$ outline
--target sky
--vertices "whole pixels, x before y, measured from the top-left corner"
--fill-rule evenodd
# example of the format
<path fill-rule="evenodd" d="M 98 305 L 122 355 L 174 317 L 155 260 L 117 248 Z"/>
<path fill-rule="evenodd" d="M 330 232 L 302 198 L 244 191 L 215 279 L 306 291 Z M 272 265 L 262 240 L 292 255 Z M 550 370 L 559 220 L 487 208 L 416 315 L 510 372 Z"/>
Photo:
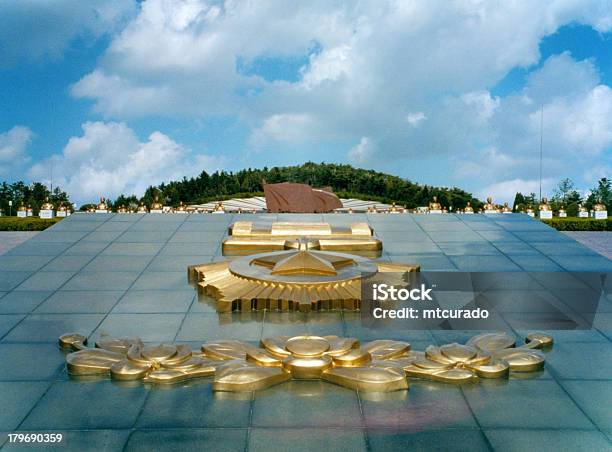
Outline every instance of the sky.
<path fill-rule="evenodd" d="M 541 114 L 543 110 L 543 193 L 550 196 L 559 180 L 569 177 L 585 192 L 602 177 L 612 177 L 612 0 L 490 1 L 381 1 L 313 0 L 309 2 L 210 0 L 19 0 L 0 0 L 0 180 L 40 181 L 62 187 L 78 203 L 125 194 L 142 195 L 147 186 L 198 175 L 202 170 L 211 171 L 298 164 L 306 161 L 344 163 L 394 174 L 424 184 L 461 187 L 481 198 L 491 195 L 498 202 L 511 201 L 517 191 L 538 193 Z"/>

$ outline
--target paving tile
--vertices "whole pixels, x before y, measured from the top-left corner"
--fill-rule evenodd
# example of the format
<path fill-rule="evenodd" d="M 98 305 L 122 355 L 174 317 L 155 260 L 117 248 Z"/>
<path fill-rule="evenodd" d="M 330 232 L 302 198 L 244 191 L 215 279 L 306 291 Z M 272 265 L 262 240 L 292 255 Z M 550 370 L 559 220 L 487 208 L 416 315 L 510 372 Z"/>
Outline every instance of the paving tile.
<path fill-rule="evenodd" d="M 594 251 L 579 243 L 575 242 L 560 243 L 556 242 L 532 242 L 529 244 L 542 253 L 550 256 L 563 255 L 593 256 L 599 255 Z"/>
<path fill-rule="evenodd" d="M 179 243 L 183 242 L 192 243 L 198 243 L 202 242 L 213 243 L 218 244 L 223 238 L 225 234 L 224 232 L 202 231 L 182 231 L 178 230 L 172 237 L 169 241 L 171 243 Z"/>
<path fill-rule="evenodd" d="M 358 399 L 355 391 L 339 387 L 323 381 L 298 381 L 294 380 L 265 390 L 256 392 L 253 406 L 252 423 L 253 427 L 312 427 L 327 428 L 331 427 L 342 428 L 361 427 L 363 423 L 360 412 Z"/>
<path fill-rule="evenodd" d="M 84 269 L 84 271 L 96 271 L 119 272 L 142 272 L 151 260 L 151 256 L 123 256 L 101 255 L 92 259 Z"/>
<path fill-rule="evenodd" d="M 193 243 L 169 243 L 164 246 L 160 252 L 159 256 L 169 255 L 174 256 L 197 255 L 202 256 L 211 256 L 220 248 L 220 244 L 211 244 Z"/>
<path fill-rule="evenodd" d="M 51 261 L 41 269 L 41 271 L 54 272 L 76 272 L 82 269 L 92 258 L 92 256 L 86 255 L 64 255 L 59 256 Z"/>
<path fill-rule="evenodd" d="M 46 243 L 71 243 L 78 242 L 82 238 L 90 233 L 87 231 L 73 231 L 51 230 L 48 229 L 37 234 L 28 241 L 30 243 L 35 243 L 39 244 Z"/>
<path fill-rule="evenodd" d="M 28 241 L 12 249 L 5 253 L 6 255 L 19 256 L 56 256 L 60 254 L 72 245 L 72 243 L 58 242 L 60 243 L 45 243 L 31 242 L 29 239 Z"/>
<path fill-rule="evenodd" d="M 174 272 L 160 272 L 146 271 L 140 275 L 138 279 L 134 282 L 133 290 L 171 290 L 190 289 L 191 287 L 188 281 L 186 269 L 184 271 Z"/>
<path fill-rule="evenodd" d="M 127 290 L 139 276 L 139 272 L 80 272 L 70 279 L 62 288 L 64 290 Z"/>
<path fill-rule="evenodd" d="M 248 427 L 251 409 L 252 393 L 214 393 L 211 388 L 210 379 L 201 379 L 197 382 L 179 387 L 151 389 L 143 410 L 135 427 L 148 429 L 163 428 L 211 428 Z"/>
<path fill-rule="evenodd" d="M 118 337 L 127 337 L 138 336 L 145 342 L 159 343 L 160 342 L 169 343 L 173 342 L 185 315 L 183 314 L 109 314 L 94 332 L 92 343 L 96 340 L 104 333 Z"/>
<path fill-rule="evenodd" d="M 171 452 L 179 451 L 184 452 L 197 452 L 202 451 L 204 445 L 214 445 L 214 450 L 221 452 L 233 452 L 246 450 L 247 434 L 247 429 L 216 429 L 182 430 L 138 430 L 133 432 L 123 450 L 127 452 L 136 452 L 140 451 L 147 452 L 151 451 L 151 444 L 155 444 L 155 450 L 160 452 L 166 451 Z"/>
<path fill-rule="evenodd" d="M 437 242 L 437 244 L 444 253 L 448 256 L 479 255 L 478 256 L 502 255 L 502 253 L 496 248 L 488 243 L 474 242 L 476 243 L 468 242 Z"/>
<path fill-rule="evenodd" d="M 56 344 L 47 344 L 43 343 L 35 344 L 11 343 L 0 343 L 0 362 L 11 364 L 0 366 L 0 381 L 10 381 L 21 380 L 25 381 L 34 380 L 45 380 L 54 379 L 61 367 L 64 367 L 65 359 L 64 355 Z"/>
<path fill-rule="evenodd" d="M 380 430 L 368 430 L 367 432 L 370 448 L 373 452 L 380 451 L 399 450 L 422 451 L 440 450 L 447 451 L 464 451 L 468 449 L 471 451 L 489 451 L 486 439 L 481 431 L 476 429 L 464 430 L 456 429 L 403 433 L 391 429 L 387 430 Z"/>
<path fill-rule="evenodd" d="M 48 291 L 40 291 L 36 292 L 22 291 L 14 291 L 7 294 L 7 295 L 0 299 L 0 313 L 4 314 L 15 313 L 28 313 L 32 311 L 54 292 Z"/>
<path fill-rule="evenodd" d="M 154 258 L 148 266 L 146 270 L 159 272 L 164 271 L 172 272 L 181 271 L 186 272 L 187 268 L 192 265 L 203 264 L 211 262 L 212 258 L 212 255 L 179 255 L 181 256 L 173 255 L 162 255 L 160 254 Z"/>
<path fill-rule="evenodd" d="M 145 401 L 146 391 L 143 385 L 131 386 L 118 384 L 108 380 L 93 382 L 81 382 L 69 380 L 55 382 L 28 416 L 21 425 L 21 429 L 28 430 L 48 429 L 53 430 L 106 429 L 125 429 L 133 426 Z"/>
<path fill-rule="evenodd" d="M 485 230 L 474 228 L 478 233 L 481 236 L 488 241 L 493 242 L 497 242 L 495 241 L 501 242 L 518 241 L 519 239 L 513 234 L 511 232 L 505 231 L 501 228 L 493 230 Z"/>
<path fill-rule="evenodd" d="M 221 316 L 216 314 L 207 314 L 189 313 L 186 317 L 177 336 L 177 340 L 182 341 L 209 341 L 217 339 L 232 339 L 258 342 L 261 338 L 263 317 L 259 312 L 255 320 L 244 322 L 239 321 L 239 315 Z M 223 317 L 229 321 L 222 322 Z"/>
<path fill-rule="evenodd" d="M 471 243 L 486 242 L 484 238 L 477 233 L 472 231 L 467 232 L 467 231 L 458 232 L 446 231 L 432 231 L 428 233 L 432 240 L 437 243 L 440 242 L 452 242 Z"/>
<path fill-rule="evenodd" d="M 580 272 L 612 272 L 612 261 L 602 256 L 586 256 L 582 255 L 578 256 L 568 255 L 562 256 L 551 256 L 551 258 L 565 269 L 569 271 Z"/>
<path fill-rule="evenodd" d="M 142 231 L 130 230 L 125 232 L 120 236 L 116 239 L 116 243 L 153 243 L 157 242 L 164 243 L 172 236 L 173 232 L 172 230 L 154 231 Z"/>
<path fill-rule="evenodd" d="M 93 450 L 103 452 L 112 452 L 122 450 L 128 438 L 130 430 L 86 430 L 84 431 L 62 431 L 63 438 L 61 442 L 53 444 L 49 443 L 45 444 L 44 450 L 46 451 L 79 452 L 86 450 Z M 17 444 L 7 445 L 2 450 L 23 450 L 23 445 Z M 47 430 L 43 430 L 44 433 L 54 433 Z"/>
<path fill-rule="evenodd" d="M 144 256 L 153 255 L 157 254 L 162 247 L 164 243 L 111 243 L 102 253 L 103 255 Z"/>
<path fill-rule="evenodd" d="M 483 428 L 563 428 L 595 429 L 593 425 L 562 388 L 554 380 L 515 380 L 511 381 L 493 380 L 486 381 L 482 380 L 479 384 L 463 388 L 464 393 L 477 420 Z"/>
<path fill-rule="evenodd" d="M 554 352 L 547 354 L 547 365 L 562 379 L 611 379 L 612 371 L 612 343 L 582 343 L 574 342 L 572 343 L 564 343 L 554 344 Z"/>
<path fill-rule="evenodd" d="M 563 271 L 563 269 L 553 261 L 544 255 L 509 255 L 510 259 L 525 271 L 534 272 L 554 272 Z"/>
<path fill-rule="evenodd" d="M 548 429 L 537 430 L 519 429 L 501 429 L 497 430 L 485 430 L 485 434 L 494 450 L 501 450 L 515 452 L 521 452 L 527 450 L 536 450 L 544 452 L 573 451 L 582 451 L 586 452 L 610 450 L 610 444 L 602 433 L 596 431 Z"/>
<path fill-rule="evenodd" d="M 123 291 L 80 291 L 62 290 L 56 292 L 51 296 L 34 311 L 38 314 L 49 313 L 53 314 L 66 313 L 98 313 L 102 314 L 110 312 L 110 311 L 124 293 Z M 0 300 L 0 312 L 2 308 L 2 303 Z"/>
<path fill-rule="evenodd" d="M 520 268 L 508 258 L 504 256 L 450 256 L 450 259 L 453 263 L 460 271 L 479 272 L 503 272 L 520 271 Z"/>
<path fill-rule="evenodd" d="M 430 253 L 437 254 L 441 253 L 441 249 L 431 240 L 423 240 L 416 242 L 410 242 L 404 241 L 391 244 L 386 246 L 383 244 L 384 249 L 386 253 L 393 256 L 396 255 L 423 254 L 428 254 Z"/>
<path fill-rule="evenodd" d="M 271 429 L 253 428 L 250 433 L 249 438 L 249 451 L 291 450 L 296 452 L 301 451 L 318 451 L 327 450 L 351 452 L 365 451 L 367 450 L 363 431 L 359 429 L 311 429 L 307 428 L 285 429 Z"/>
<path fill-rule="evenodd" d="M 17 291 L 51 291 L 59 289 L 62 286 L 74 275 L 74 272 L 47 272 L 39 271 L 23 282 L 19 286 L 14 289 Z"/>
<path fill-rule="evenodd" d="M 38 270 L 54 258 L 51 256 L 18 256 L 0 255 L 0 272 L 11 271 L 34 271 Z"/>
<path fill-rule="evenodd" d="M 519 241 L 493 241 L 490 243 L 503 253 L 509 256 L 516 255 L 536 255 L 538 256 L 542 254 L 526 242 Z"/>
<path fill-rule="evenodd" d="M 87 336 L 95 329 L 105 316 L 98 314 L 30 314 L 3 338 L 1 342 L 47 342 L 56 344 L 59 337 L 63 334 L 73 332 L 78 332 Z"/>
<path fill-rule="evenodd" d="M 62 255 L 83 255 L 92 257 L 96 255 L 103 250 L 108 246 L 109 242 L 84 242 L 82 241 L 75 244 L 66 250 Z"/>
<path fill-rule="evenodd" d="M 120 230 L 110 231 L 96 231 L 98 230 L 92 232 L 82 239 L 81 243 L 94 242 L 98 242 L 109 243 L 117 239 L 124 232 Z"/>
<path fill-rule="evenodd" d="M 96 230 L 96 232 L 114 232 L 118 231 L 123 232 L 132 227 L 134 222 L 113 221 L 109 221 L 100 225 Z"/>
<path fill-rule="evenodd" d="M 414 432 L 432 429 L 457 428 L 476 428 L 476 423 L 465 400 L 457 386 L 440 383 L 413 380 L 408 391 L 400 391 L 386 394 L 384 399 L 362 400 L 362 407 L 368 429 L 390 429 L 400 432 Z"/>
<path fill-rule="evenodd" d="M 19 323 L 25 316 L 18 314 L 0 314 L 0 338 L 4 337 L 7 333 Z"/>
<path fill-rule="evenodd" d="M 11 431 L 16 429 L 23 419 L 43 394 L 49 386 L 49 382 L 0 382 L 0 406 L 2 406 L 2 410 L 0 410 L 0 431 Z"/>
<path fill-rule="evenodd" d="M 605 381 L 591 380 L 567 380 L 560 383 L 570 395 L 574 401 L 600 430 L 612 430 L 612 410 L 609 409 L 612 405 L 612 380 Z"/>
<path fill-rule="evenodd" d="M 27 271 L 2 271 L 0 274 L 0 290 L 5 291 L 9 291 L 16 287 L 23 281 L 27 279 L 33 272 Z"/>
<path fill-rule="evenodd" d="M 132 290 L 127 292 L 113 309 L 113 313 L 150 313 L 181 312 L 187 312 L 196 295 L 195 290 L 164 291 L 146 290 Z"/>
<path fill-rule="evenodd" d="M 412 264 L 417 264 L 421 267 L 421 271 L 456 271 L 457 269 L 453 263 L 449 259 L 449 258 L 442 254 L 413 254 L 411 255 L 394 255 L 392 260 L 395 262 L 400 262 Z"/>

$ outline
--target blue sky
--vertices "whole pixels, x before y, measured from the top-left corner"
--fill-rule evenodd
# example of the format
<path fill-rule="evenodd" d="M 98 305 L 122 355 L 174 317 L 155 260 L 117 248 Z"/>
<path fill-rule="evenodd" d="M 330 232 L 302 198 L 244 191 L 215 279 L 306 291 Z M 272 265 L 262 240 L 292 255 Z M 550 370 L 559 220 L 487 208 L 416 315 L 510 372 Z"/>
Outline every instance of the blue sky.
<path fill-rule="evenodd" d="M 403 176 L 420 183 L 460 186 L 482 197 L 491 194 L 499 201 L 511 200 L 517 190 L 534 192 L 538 185 L 539 109 L 544 106 L 544 189 L 549 195 L 559 179 L 570 176 L 583 191 L 594 186 L 599 177 L 612 176 L 612 14 L 605 1 L 521 2 L 510 4 L 462 2 L 313 2 L 292 8 L 283 2 L 242 3 L 194 0 L 103 1 L 80 2 L 76 0 L 0 2 L 0 180 L 48 180 L 53 167 L 54 183 L 63 186 L 78 203 L 125 193 L 141 194 L 148 185 L 209 171 L 302 163 L 306 161 L 346 162 Z"/>

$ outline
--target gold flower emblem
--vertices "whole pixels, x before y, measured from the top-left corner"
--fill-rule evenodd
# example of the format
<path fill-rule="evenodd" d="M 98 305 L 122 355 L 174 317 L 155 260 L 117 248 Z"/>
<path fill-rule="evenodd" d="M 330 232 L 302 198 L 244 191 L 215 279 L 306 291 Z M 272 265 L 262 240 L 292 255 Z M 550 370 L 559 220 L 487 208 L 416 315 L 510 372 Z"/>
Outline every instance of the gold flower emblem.
<path fill-rule="evenodd" d="M 59 342 L 62 348 L 72 350 L 66 357 L 68 372 L 72 375 L 109 375 L 116 380 L 141 380 L 152 383 L 173 383 L 199 377 L 214 376 L 212 387 L 214 391 L 251 391 L 265 388 L 292 379 L 320 379 L 359 391 L 389 392 L 408 388 L 408 377 L 459 383 L 481 378 L 499 378 L 507 376 L 510 371 L 528 372 L 541 369 L 544 364 L 544 355 L 535 349 L 552 345 L 552 337 L 536 333 L 528 336 L 524 346 L 515 348 L 515 340 L 506 334 L 488 333 L 473 337 L 466 345 L 452 344 L 441 346 L 429 346 L 424 352 L 412 351 L 408 343 L 394 340 L 377 340 L 361 345 L 357 339 L 334 336 L 282 336 L 263 339 L 260 348 L 240 341 L 226 340 L 204 343 L 199 351 L 193 351 L 184 345 L 166 345 L 146 346 L 137 338 L 118 339 L 105 336 L 95 343 L 96 348 L 86 348 L 86 336 L 73 333 L 60 336 Z"/>

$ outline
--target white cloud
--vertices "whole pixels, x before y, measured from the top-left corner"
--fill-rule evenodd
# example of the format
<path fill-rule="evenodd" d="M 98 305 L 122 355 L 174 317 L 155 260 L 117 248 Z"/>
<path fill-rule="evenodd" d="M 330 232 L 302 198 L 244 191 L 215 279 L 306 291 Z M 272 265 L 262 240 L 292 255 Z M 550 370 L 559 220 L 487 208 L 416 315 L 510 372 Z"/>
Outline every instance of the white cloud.
<path fill-rule="evenodd" d="M 31 61 L 43 57 L 58 58 L 75 37 L 96 38 L 113 31 L 136 11 L 134 0 L 59 0 L 49 1 L 29 0 L 9 1 L 0 1 L 0 66 L 8 66 L 23 61 Z"/>
<path fill-rule="evenodd" d="M 313 138 L 311 134 L 314 124 L 313 118 L 307 114 L 301 114 L 285 113 L 270 116 L 264 120 L 262 126 L 254 130 L 249 139 L 251 144 L 258 147 L 274 141 L 279 142 L 298 142 L 306 140 L 310 137 Z"/>
<path fill-rule="evenodd" d="M 539 180 L 512 179 L 492 184 L 480 190 L 477 194 L 480 199 L 485 199 L 489 196 L 493 197 L 493 202 L 499 204 L 507 202 L 511 205 L 517 192 L 520 192 L 525 195 L 535 193 L 537 198 L 539 194 Z M 556 182 L 552 179 L 543 179 L 542 182 L 543 197 L 545 197 L 547 192 L 551 192 Z"/>
<path fill-rule="evenodd" d="M 368 137 L 362 137 L 359 143 L 355 146 L 350 149 L 347 155 L 349 161 L 354 163 L 361 164 L 371 162 L 377 152 L 377 147 L 375 143 Z"/>
<path fill-rule="evenodd" d="M 195 154 L 166 135 L 157 131 L 152 133 L 145 142 L 141 142 L 133 131 L 125 123 L 107 122 L 90 122 L 83 124 L 83 135 L 71 138 L 61 153 L 33 166 L 28 173 L 33 180 L 47 181 L 50 173 L 50 167 L 53 166 L 54 184 L 65 190 L 78 202 L 93 201 L 99 196 L 114 198 L 120 194 L 131 194 L 142 195 L 148 186 L 158 184 L 164 181 L 175 180 L 196 175 L 203 170 L 214 170 L 221 166 L 222 158 L 201 154 Z"/>
<path fill-rule="evenodd" d="M 32 131 L 27 127 L 23 126 L 15 126 L 6 132 L 0 134 L 0 176 L 9 176 L 12 170 L 17 168 L 28 160 L 26 152 L 28 146 L 31 142 L 34 135 Z"/>
<path fill-rule="evenodd" d="M 421 122 L 427 119 L 427 116 L 422 112 L 415 112 L 413 113 L 409 113 L 406 117 L 406 121 L 413 127 L 418 127 Z"/>
<path fill-rule="evenodd" d="M 540 41 L 566 24 L 587 24 L 604 33 L 612 28 L 612 12 L 607 1 L 562 0 L 547 2 L 480 2 L 464 1 L 398 2 L 394 1 L 332 2 L 320 0 L 297 4 L 279 1 L 248 2 L 192 0 L 149 0 L 141 4 L 139 14 L 112 41 L 96 68 L 73 85 L 73 96 L 93 100 L 95 110 L 108 117 L 122 119 L 154 114 L 185 117 L 236 116 L 251 130 L 247 144 L 254 147 L 313 144 L 343 144 L 346 150 L 359 141 L 345 156 L 353 162 L 366 162 L 376 148 L 378 168 L 419 179 L 424 173 L 416 162 L 425 157 L 439 162 L 436 183 L 455 184 L 475 190 L 502 180 L 535 180 L 539 139 L 539 107 L 544 104 L 545 177 L 562 178 L 596 165 L 611 145 L 610 88 L 601 82 L 594 61 L 575 61 L 568 53 L 551 57 L 540 68 Z M 237 71 L 237 61 L 254 62 L 257 58 L 301 58 L 308 63 L 287 80 L 266 81 L 265 73 L 246 75 Z M 501 97 L 492 95 L 490 89 L 516 67 L 530 69 L 524 90 Z"/>

